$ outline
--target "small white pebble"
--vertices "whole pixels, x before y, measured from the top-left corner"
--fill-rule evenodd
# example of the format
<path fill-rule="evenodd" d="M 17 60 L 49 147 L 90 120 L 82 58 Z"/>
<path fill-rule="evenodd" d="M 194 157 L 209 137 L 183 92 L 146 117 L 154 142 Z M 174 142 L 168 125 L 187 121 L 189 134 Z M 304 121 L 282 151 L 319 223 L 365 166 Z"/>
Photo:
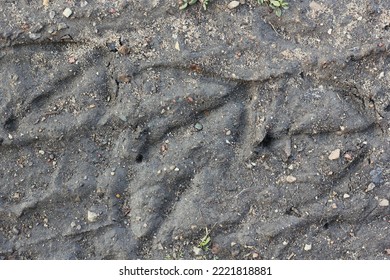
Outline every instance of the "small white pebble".
<path fill-rule="evenodd" d="M 374 183 L 370 183 L 367 187 L 365 191 L 366 192 L 368 192 L 374 189 L 375 188 L 375 184 Z"/>
<path fill-rule="evenodd" d="M 306 251 L 310 251 L 312 249 L 312 245 L 310 244 L 305 244 L 304 249 Z"/>
<path fill-rule="evenodd" d="M 380 199 L 379 202 L 379 206 L 384 207 L 390 206 L 389 205 L 389 200 L 385 199 Z"/>
<path fill-rule="evenodd" d="M 341 150 L 340 149 L 337 149 L 333 150 L 330 154 L 328 158 L 330 160 L 335 160 L 340 158 L 340 154 Z"/>
<path fill-rule="evenodd" d="M 297 180 L 296 177 L 290 175 L 286 177 L 286 181 L 289 183 L 292 183 L 296 181 Z"/>
<path fill-rule="evenodd" d="M 63 15 L 68 18 L 69 17 L 71 16 L 73 12 L 70 8 L 66 8 L 63 12 Z"/>
<path fill-rule="evenodd" d="M 240 2 L 238 1 L 232 1 L 228 4 L 228 8 L 231 9 L 233 9 L 239 6 L 240 4 Z"/>
<path fill-rule="evenodd" d="M 346 193 L 343 195 L 344 200 L 345 199 L 346 199 L 350 197 L 350 195 Z"/>

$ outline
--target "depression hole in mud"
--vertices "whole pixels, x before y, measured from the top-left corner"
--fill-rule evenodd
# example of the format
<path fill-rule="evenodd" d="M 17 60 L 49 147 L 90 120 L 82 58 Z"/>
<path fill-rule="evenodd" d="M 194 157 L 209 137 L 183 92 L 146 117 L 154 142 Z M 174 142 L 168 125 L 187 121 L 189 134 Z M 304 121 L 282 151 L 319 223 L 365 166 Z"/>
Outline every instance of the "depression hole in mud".
<path fill-rule="evenodd" d="M 141 163 L 143 160 L 143 155 L 142 154 L 138 154 L 135 159 L 135 160 L 137 163 Z"/>

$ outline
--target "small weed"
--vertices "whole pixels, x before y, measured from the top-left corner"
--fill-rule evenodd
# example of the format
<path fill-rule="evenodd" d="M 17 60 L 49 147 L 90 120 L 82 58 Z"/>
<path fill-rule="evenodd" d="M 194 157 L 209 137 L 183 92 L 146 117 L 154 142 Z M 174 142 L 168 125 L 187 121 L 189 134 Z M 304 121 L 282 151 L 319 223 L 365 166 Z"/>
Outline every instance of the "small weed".
<path fill-rule="evenodd" d="M 207 251 L 209 248 L 209 246 L 211 242 L 210 232 L 209 232 L 207 227 L 206 226 L 205 233 L 205 234 L 201 239 L 198 245 L 198 247 L 205 251 Z"/>
<path fill-rule="evenodd" d="M 275 13 L 279 18 L 282 14 L 282 10 L 284 9 L 288 9 L 288 3 L 283 0 L 258 0 L 256 1 L 260 4 L 265 4 L 267 5 L 274 10 Z"/>

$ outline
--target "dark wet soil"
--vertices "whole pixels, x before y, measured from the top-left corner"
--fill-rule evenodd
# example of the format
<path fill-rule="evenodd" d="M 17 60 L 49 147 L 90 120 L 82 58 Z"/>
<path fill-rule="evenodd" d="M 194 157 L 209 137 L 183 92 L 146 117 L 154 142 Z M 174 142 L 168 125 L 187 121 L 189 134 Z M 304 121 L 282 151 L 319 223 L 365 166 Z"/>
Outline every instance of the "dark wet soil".
<path fill-rule="evenodd" d="M 133 1 L 49 1 L 46 7 L 39 1 L 17 1 L 1 0 L 0 10 L 0 259 L 350 259 L 389 259 L 390 239 L 390 127 L 390 1 L 358 0 L 320 1 L 288 1 L 291 7 L 279 18 L 267 8 L 247 0 L 233 10 L 226 8 L 230 1 L 214 0 L 204 12 L 199 4 L 180 12 L 175 0 Z M 73 13 L 68 17 L 62 15 L 66 7 Z"/>

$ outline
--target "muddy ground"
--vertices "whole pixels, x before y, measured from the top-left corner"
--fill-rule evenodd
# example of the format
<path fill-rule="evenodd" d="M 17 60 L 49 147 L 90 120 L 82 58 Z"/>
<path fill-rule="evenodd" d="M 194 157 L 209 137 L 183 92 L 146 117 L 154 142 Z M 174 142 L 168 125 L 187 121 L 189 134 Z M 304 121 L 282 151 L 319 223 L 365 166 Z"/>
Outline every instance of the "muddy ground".
<path fill-rule="evenodd" d="M 268 8 L 247 0 L 233 10 L 226 8 L 230 1 L 214 0 L 204 12 L 198 4 L 179 12 L 176 0 L 130 1 L 58 1 L 0 0 L 0 259 L 390 259 L 390 253 L 390 124 L 390 2 L 376 0 L 288 1 L 291 7 L 279 18 Z"/>

